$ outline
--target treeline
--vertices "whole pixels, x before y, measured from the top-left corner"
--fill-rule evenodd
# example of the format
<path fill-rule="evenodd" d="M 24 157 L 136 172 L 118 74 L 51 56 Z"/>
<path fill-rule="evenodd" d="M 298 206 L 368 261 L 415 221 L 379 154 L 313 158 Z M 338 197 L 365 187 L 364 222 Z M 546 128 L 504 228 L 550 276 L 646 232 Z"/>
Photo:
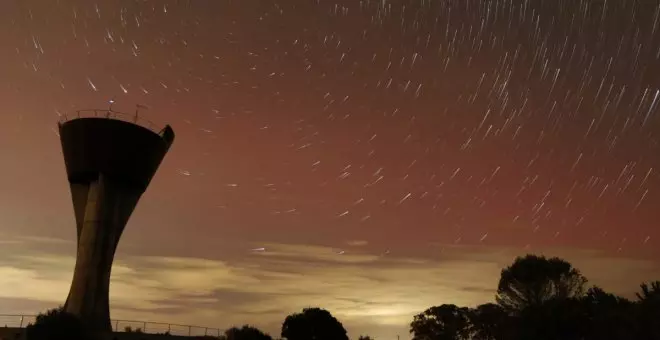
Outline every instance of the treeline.
<path fill-rule="evenodd" d="M 283 323 L 281 333 L 282 338 L 289 340 L 348 340 L 347 332 L 341 323 L 326 310 L 319 308 L 306 308 L 300 313 L 295 313 L 286 317 Z M 96 340 L 76 316 L 65 312 L 60 307 L 38 315 L 34 324 L 30 324 L 26 330 L 26 340 Z M 255 327 L 248 325 L 227 329 L 220 338 L 211 336 L 197 337 L 195 339 L 216 340 L 274 340 L 271 336 Z M 126 327 L 123 333 L 132 333 L 131 339 L 140 340 L 147 337 L 140 328 L 134 329 Z M 367 336 L 361 336 L 358 340 L 372 340 Z M 115 334 L 113 340 L 122 339 Z M 168 332 L 160 335 L 170 335 Z"/>
<path fill-rule="evenodd" d="M 589 286 L 586 278 L 568 262 L 558 258 L 547 258 L 540 256 L 528 255 L 516 259 L 512 265 L 502 270 L 495 297 L 496 303 L 488 303 L 472 308 L 461 307 L 451 304 L 434 306 L 415 316 L 410 328 L 414 340 L 660 340 L 660 281 L 642 283 L 634 301 L 607 292 L 596 286 Z"/>
<path fill-rule="evenodd" d="M 561 259 L 532 255 L 516 258 L 513 264 L 502 270 L 494 303 L 487 303 L 473 308 L 461 307 L 451 304 L 430 307 L 414 317 L 409 329 L 414 340 L 660 340 L 660 281 L 642 283 L 634 301 L 606 292 L 597 286 L 589 286 L 586 278 L 569 263 Z M 300 312 L 287 316 L 282 325 L 280 337 L 289 340 L 348 340 L 347 332 L 341 323 L 326 310 L 319 308 L 306 308 Z M 27 328 L 27 340 L 68 339 L 90 339 L 77 319 L 59 310 L 52 310 L 37 317 L 37 322 Z M 252 326 L 246 326 L 229 328 L 220 339 L 227 340 L 273 340 L 271 336 Z M 372 340 L 369 336 L 360 336 L 358 340 Z"/>

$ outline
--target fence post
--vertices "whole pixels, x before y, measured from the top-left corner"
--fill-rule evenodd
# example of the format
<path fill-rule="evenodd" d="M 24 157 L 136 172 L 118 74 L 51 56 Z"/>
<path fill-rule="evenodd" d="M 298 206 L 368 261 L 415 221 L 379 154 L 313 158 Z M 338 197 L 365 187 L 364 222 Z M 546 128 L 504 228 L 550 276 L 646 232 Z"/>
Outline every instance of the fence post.
<path fill-rule="evenodd" d="M 23 328 L 24 317 L 25 316 L 21 315 L 20 320 L 20 324 L 19 328 Z"/>
<path fill-rule="evenodd" d="M 189 328 L 189 332 L 188 336 L 191 336 L 191 327 L 193 327 L 189 325 L 188 328 Z"/>
<path fill-rule="evenodd" d="M 119 320 L 115 320 L 115 332 L 118 332 L 118 324 Z"/>
<path fill-rule="evenodd" d="M 171 333 L 171 324 L 168 324 L 168 333 Z"/>
<path fill-rule="evenodd" d="M 205 336 L 208 336 L 208 327 L 206 327 L 205 330 Z"/>
<path fill-rule="evenodd" d="M 145 322 L 147 321 L 143 322 L 143 330 L 142 328 L 143 333 L 146 333 L 147 326 L 147 322 Z"/>

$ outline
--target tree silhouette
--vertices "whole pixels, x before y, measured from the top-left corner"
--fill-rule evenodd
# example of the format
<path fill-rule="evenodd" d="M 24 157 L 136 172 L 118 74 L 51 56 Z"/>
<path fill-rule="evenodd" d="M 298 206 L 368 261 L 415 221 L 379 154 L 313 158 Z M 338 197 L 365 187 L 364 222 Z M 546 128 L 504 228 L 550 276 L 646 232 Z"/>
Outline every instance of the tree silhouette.
<path fill-rule="evenodd" d="M 224 339 L 227 340 L 272 340 L 271 336 L 254 327 L 247 325 L 245 325 L 240 328 L 233 327 L 225 331 Z"/>
<path fill-rule="evenodd" d="M 72 314 L 65 312 L 61 306 L 38 315 L 34 324 L 29 325 L 26 330 L 26 336 L 27 340 L 58 340 L 62 339 L 73 340 L 87 340 L 91 339 L 87 331 L 79 318 Z"/>
<path fill-rule="evenodd" d="M 637 298 L 642 302 L 655 301 L 660 303 L 660 281 L 655 281 L 648 283 L 643 283 L 640 285 L 641 293 L 636 293 Z"/>
<path fill-rule="evenodd" d="M 528 307 L 538 306 L 553 299 L 564 299 L 583 296 L 584 288 L 587 281 L 585 277 L 569 263 L 556 257 L 548 259 L 542 256 L 528 255 L 516 258 L 512 265 L 502 270 L 496 297 L 496 302 L 508 312 L 513 313 L 519 312 Z"/>
<path fill-rule="evenodd" d="M 342 324 L 326 310 L 318 308 L 305 308 L 301 313 L 297 313 L 287 316 L 282 326 L 281 336 L 289 340 L 348 340 L 347 333 Z"/>
<path fill-rule="evenodd" d="M 640 284 L 641 292 L 636 294 L 638 301 L 638 307 L 637 316 L 639 333 L 637 338 L 644 339 L 660 339 L 660 311 L 660 281 Z"/>
<path fill-rule="evenodd" d="M 607 307 L 620 305 L 621 304 L 630 304 L 630 301 L 626 299 L 604 291 L 603 289 L 597 286 L 594 286 L 588 289 L 584 297 L 584 301 L 589 304 L 594 306 L 601 307 L 607 306 Z"/>
<path fill-rule="evenodd" d="M 410 331 L 413 335 L 413 340 L 465 340 L 470 339 L 471 332 L 471 328 L 468 309 L 451 304 L 444 304 L 440 306 L 434 306 L 415 316 L 413 321 L 410 327 Z"/>
<path fill-rule="evenodd" d="M 474 309 L 470 310 L 469 316 L 472 327 L 472 340 L 495 340 L 507 338 L 507 335 L 510 321 L 509 317 L 501 306 L 491 303 L 480 305 Z"/>
<path fill-rule="evenodd" d="M 513 316 L 516 339 L 553 340 L 582 340 L 589 327 L 589 316 L 581 300 L 577 298 L 554 298 L 549 300 L 545 300 L 541 303 L 528 306 Z"/>
<path fill-rule="evenodd" d="M 603 339 L 620 340 L 629 339 L 631 334 L 635 331 L 634 323 L 633 310 L 634 305 L 630 301 L 626 299 L 607 292 L 596 286 L 588 290 L 582 301 L 585 309 L 589 315 L 590 320 L 588 333 L 585 335 L 585 339 Z"/>
<path fill-rule="evenodd" d="M 594 286 L 585 291 L 586 278 L 568 262 L 558 258 L 546 258 L 542 256 L 528 255 L 516 258 L 512 265 L 503 269 L 496 294 L 497 304 L 488 303 L 470 309 L 449 305 L 432 307 L 415 316 L 409 328 L 414 340 L 609 340 L 639 339 L 644 340 L 660 340 L 660 280 L 641 284 L 641 291 L 636 294 L 638 299 L 634 302 Z"/>

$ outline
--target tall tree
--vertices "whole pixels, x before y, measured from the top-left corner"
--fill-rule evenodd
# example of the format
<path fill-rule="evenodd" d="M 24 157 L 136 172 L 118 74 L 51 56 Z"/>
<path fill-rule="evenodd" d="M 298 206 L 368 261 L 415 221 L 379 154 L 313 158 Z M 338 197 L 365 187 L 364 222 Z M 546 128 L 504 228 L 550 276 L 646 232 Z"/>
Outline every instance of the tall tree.
<path fill-rule="evenodd" d="M 301 313 L 297 313 L 287 316 L 282 326 L 281 336 L 289 340 L 348 340 L 347 333 L 342 324 L 326 310 L 318 308 L 305 308 Z"/>
<path fill-rule="evenodd" d="M 225 331 L 225 339 L 228 340 L 272 340 L 271 336 L 254 327 L 247 325 L 245 325 L 240 328 L 233 327 Z"/>
<path fill-rule="evenodd" d="M 413 335 L 413 340 L 465 340 L 470 339 L 471 333 L 471 328 L 468 308 L 462 307 L 458 307 L 452 304 L 444 304 L 440 306 L 434 306 L 415 316 L 413 321 L 410 327 L 410 331 Z"/>
<path fill-rule="evenodd" d="M 555 257 L 547 259 L 543 256 L 528 255 L 516 258 L 512 265 L 502 270 L 496 297 L 497 303 L 510 313 L 517 313 L 528 307 L 537 306 L 554 299 L 564 299 L 583 296 L 587 279 L 568 262 Z"/>

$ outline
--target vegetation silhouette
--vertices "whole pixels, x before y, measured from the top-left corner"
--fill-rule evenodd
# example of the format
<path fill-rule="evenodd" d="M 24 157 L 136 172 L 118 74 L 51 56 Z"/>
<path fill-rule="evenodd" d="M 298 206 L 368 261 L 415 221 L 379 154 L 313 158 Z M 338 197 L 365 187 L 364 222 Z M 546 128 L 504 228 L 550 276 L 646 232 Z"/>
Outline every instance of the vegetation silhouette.
<path fill-rule="evenodd" d="M 26 340 L 59 340 L 63 339 L 72 340 L 92 340 L 90 335 L 79 318 L 64 311 L 62 306 L 49 310 L 37 316 L 35 323 L 28 325 L 26 329 Z"/>
<path fill-rule="evenodd" d="M 643 340 L 660 340 L 660 281 L 643 283 L 635 302 L 607 292 L 595 285 L 587 289 L 587 279 L 566 260 L 533 255 L 516 258 L 512 265 L 503 269 L 496 293 L 496 304 L 488 303 L 470 309 L 448 304 L 432 307 L 415 316 L 409 328 L 414 340 L 602 340 L 638 339 Z"/>
<path fill-rule="evenodd" d="M 507 326 L 510 321 L 504 309 L 499 305 L 492 303 L 485 303 L 473 309 L 469 310 L 469 318 L 471 330 L 470 332 L 472 340 L 492 340 L 509 338 L 508 331 L 511 327 Z"/>
<path fill-rule="evenodd" d="M 295 313 L 287 316 L 282 326 L 281 337 L 290 340 L 348 340 L 347 332 L 341 323 L 326 310 L 319 308 L 306 308 L 300 313 Z"/>
<path fill-rule="evenodd" d="M 517 257 L 512 265 L 502 270 L 500 280 L 498 284 L 496 299 L 497 303 L 508 312 L 519 312 L 528 307 L 536 307 L 556 298 L 563 299 L 583 295 L 585 288 L 586 280 L 577 269 L 573 268 L 571 264 L 559 258 L 553 258 L 547 259 L 542 256 L 528 255 L 524 257 Z"/>
<path fill-rule="evenodd" d="M 660 280 L 648 283 L 642 283 L 640 287 L 642 291 L 636 294 L 639 302 L 639 307 L 636 314 L 639 330 L 640 338 L 643 337 L 649 339 L 660 339 Z"/>
<path fill-rule="evenodd" d="M 127 333 L 143 333 L 141 328 L 140 327 L 136 328 L 135 329 L 130 326 L 126 326 L 125 328 L 124 326 L 124 332 Z"/>
<path fill-rule="evenodd" d="M 415 331 L 415 335 L 414 339 L 419 340 L 433 339 L 436 340 L 465 340 L 469 339 L 470 333 L 470 327 L 469 312 L 468 308 L 462 308 L 452 304 L 443 304 L 445 305 L 431 307 L 420 314 L 415 316 L 411 326 Z"/>
<path fill-rule="evenodd" d="M 565 260 L 534 255 L 515 258 L 513 263 L 502 270 L 495 296 L 496 303 L 487 303 L 471 308 L 447 304 L 430 307 L 414 317 L 410 325 L 412 340 L 660 340 L 660 281 L 646 282 L 641 284 L 635 300 L 630 300 L 608 292 L 597 286 L 587 286 L 588 281 L 578 270 Z M 346 328 L 329 311 L 319 308 L 305 308 L 301 312 L 288 315 L 282 324 L 281 337 L 287 340 L 348 340 Z M 61 306 L 38 315 L 35 323 L 28 326 L 26 332 L 26 340 L 48 340 L 52 339 L 91 340 L 90 335 L 78 318 L 63 311 Z M 271 336 L 252 326 L 246 325 L 239 327 L 230 328 L 219 338 L 223 340 L 274 340 Z M 125 333 L 140 334 L 143 330 L 126 327 Z M 358 340 L 373 340 L 370 336 L 362 335 Z M 218 339 L 218 337 L 204 336 L 196 339 Z"/>
<path fill-rule="evenodd" d="M 225 340 L 272 340 L 271 336 L 254 327 L 247 325 L 245 325 L 240 328 L 234 327 L 227 330 L 222 338 Z"/>

